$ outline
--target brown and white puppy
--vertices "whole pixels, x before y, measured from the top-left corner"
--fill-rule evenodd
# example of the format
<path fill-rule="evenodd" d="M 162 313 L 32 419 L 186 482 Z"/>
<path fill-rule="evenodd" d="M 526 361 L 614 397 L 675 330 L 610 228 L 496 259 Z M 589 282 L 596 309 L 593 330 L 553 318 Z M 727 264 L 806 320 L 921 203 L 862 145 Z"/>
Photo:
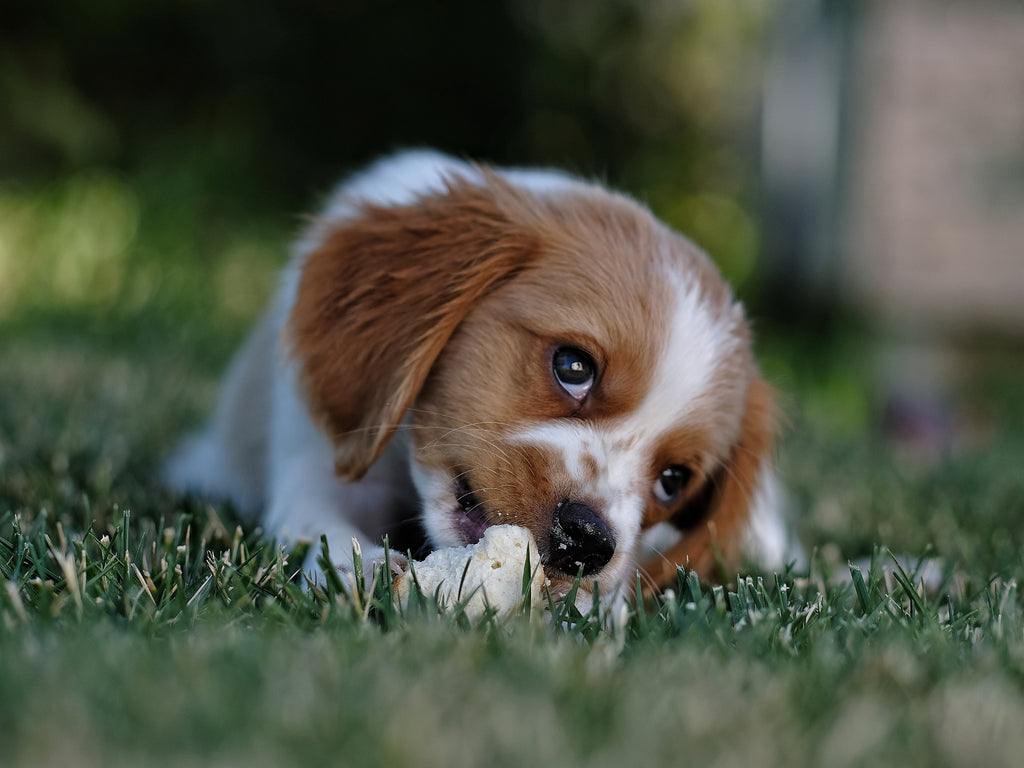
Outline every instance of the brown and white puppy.
<path fill-rule="evenodd" d="M 210 427 L 187 443 L 168 465 L 168 479 L 179 488 L 225 496 L 283 540 L 328 538 L 334 554 L 349 552 L 351 538 L 360 538 L 367 563 L 382 558 L 381 536 L 418 513 L 432 547 L 462 546 L 477 541 L 489 525 L 512 522 L 532 531 L 556 591 L 582 571 L 584 587 L 607 594 L 633 581 L 639 567 L 650 586 L 666 586 L 681 563 L 713 581 L 747 554 L 776 567 L 791 553 L 769 464 L 774 416 L 771 393 L 756 369 L 744 313 L 706 255 L 635 202 L 599 186 L 550 170 L 492 170 L 423 150 L 388 157 L 342 185 L 296 247 L 276 301 L 233 363 Z M 654 531 L 665 549 L 648 560 Z"/>

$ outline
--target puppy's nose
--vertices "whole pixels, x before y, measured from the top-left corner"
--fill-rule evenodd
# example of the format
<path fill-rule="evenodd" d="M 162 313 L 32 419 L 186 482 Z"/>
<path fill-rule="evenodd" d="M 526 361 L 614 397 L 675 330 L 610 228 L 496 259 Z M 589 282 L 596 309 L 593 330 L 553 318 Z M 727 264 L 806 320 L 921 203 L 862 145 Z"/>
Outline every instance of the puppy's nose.
<path fill-rule="evenodd" d="M 586 505 L 578 502 L 561 502 L 555 511 L 549 536 L 547 564 L 571 576 L 578 574 L 581 567 L 584 576 L 596 573 L 607 564 L 614 554 L 615 539 L 610 529 L 596 512 Z"/>

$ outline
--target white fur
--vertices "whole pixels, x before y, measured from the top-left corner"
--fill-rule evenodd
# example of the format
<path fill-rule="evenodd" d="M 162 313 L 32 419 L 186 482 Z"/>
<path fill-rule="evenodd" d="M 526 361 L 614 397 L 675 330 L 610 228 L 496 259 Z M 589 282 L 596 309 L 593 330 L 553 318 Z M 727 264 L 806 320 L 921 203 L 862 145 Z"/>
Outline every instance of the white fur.
<path fill-rule="evenodd" d="M 739 434 L 748 382 L 743 376 L 716 376 L 726 358 L 735 353 L 741 344 L 737 333 L 743 324 L 743 314 L 739 304 L 732 304 L 724 310 L 716 310 L 700 292 L 697 283 L 687 284 L 677 270 L 669 269 L 666 276 L 677 302 L 666 342 L 659 358 L 655 377 L 640 409 L 629 417 L 628 429 L 638 435 L 657 434 L 664 429 L 666 417 L 673 415 L 691 427 L 700 429 L 715 442 L 707 456 L 705 470 L 726 457 L 728 450 Z"/>
<path fill-rule="evenodd" d="M 748 558 L 768 569 L 780 570 L 790 564 L 801 570 L 806 566 L 807 556 L 785 519 L 784 512 L 787 506 L 784 489 L 775 473 L 770 468 L 762 470 L 758 479 L 750 514 L 750 519 L 743 540 L 743 549 Z"/>
<path fill-rule="evenodd" d="M 650 491 L 646 479 L 645 464 L 650 444 L 647 440 L 634 441 L 634 435 L 625 429 L 599 429 L 582 421 L 539 422 L 512 436 L 510 442 L 544 445 L 555 449 L 561 457 L 566 475 L 574 482 L 578 494 L 600 502 L 604 520 L 610 527 L 617 543 L 614 556 L 601 570 L 599 579 L 604 594 L 610 594 L 613 589 L 622 583 L 630 570 L 636 567 L 641 521 L 646 499 Z M 596 482 L 587 481 L 583 460 L 585 455 L 598 463 Z"/>
<path fill-rule="evenodd" d="M 371 563 L 384 555 L 380 546 L 367 546 L 408 512 L 407 500 L 419 494 L 430 539 L 439 546 L 460 544 L 457 532 L 444 527 L 452 504 L 451 480 L 443 473 L 430 472 L 410 461 L 408 445 L 399 435 L 363 479 L 349 484 L 335 476 L 332 446 L 315 424 L 297 385 L 296 365 L 287 359 L 281 342 L 285 321 L 293 305 L 304 260 L 320 245 L 329 228 L 353 215 L 360 200 L 382 205 L 410 204 L 423 194 L 442 190 L 448 177 L 481 178 L 476 166 L 427 150 L 414 150 L 383 159 L 339 186 L 327 200 L 322 217 L 297 242 L 273 306 L 233 363 L 209 427 L 186 442 L 166 466 L 165 477 L 174 488 L 231 499 L 242 513 L 252 517 L 261 511 L 266 532 L 285 540 L 316 540 L 326 534 L 334 559 L 341 567 L 349 561 L 352 538 L 362 539 L 364 562 Z M 601 471 L 598 486 L 587 491 L 600 497 L 621 548 L 601 574 L 602 586 L 624 580 L 637 561 L 643 501 L 650 492 L 643 468 L 667 414 L 679 414 L 679 403 L 693 403 L 681 416 L 698 422 L 713 413 L 713 422 L 702 426 L 721 437 L 723 454 L 738 432 L 744 382 L 736 382 L 736 389 L 710 386 L 723 351 L 736 342 L 730 326 L 742 317 L 718 317 L 693 286 L 685 285 L 676 273 L 666 276 L 675 281 L 678 305 L 650 391 L 641 408 L 604 431 L 582 424 L 537 424 L 523 431 L 518 438 L 557 446 L 571 475 L 582 477 L 581 456 L 586 453 L 598 460 Z M 785 528 L 768 489 L 773 481 L 767 474 L 747 542 L 773 565 L 783 559 Z M 591 189 L 591 185 L 557 171 L 510 169 L 502 172 L 509 181 L 539 194 L 558 194 L 574 189 Z M 238 451 L 239 436 L 231 430 L 229 415 L 232 404 L 244 395 L 256 398 L 251 419 L 267 418 L 265 433 L 254 434 L 250 452 Z M 264 382 L 254 396 L 250 391 L 253 382 Z"/>

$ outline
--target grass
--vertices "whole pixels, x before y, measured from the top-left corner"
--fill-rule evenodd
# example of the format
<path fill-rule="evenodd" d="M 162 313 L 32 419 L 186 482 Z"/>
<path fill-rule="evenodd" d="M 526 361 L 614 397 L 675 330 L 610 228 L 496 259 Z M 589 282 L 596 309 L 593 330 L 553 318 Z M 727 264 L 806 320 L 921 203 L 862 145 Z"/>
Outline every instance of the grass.
<path fill-rule="evenodd" d="M 379 587 L 359 593 L 305 591 L 294 572 L 302 557 L 237 526 L 230 510 L 175 497 L 154 482 L 154 469 L 177 437 L 209 408 L 223 364 L 269 290 L 290 222 L 265 227 L 242 213 L 207 209 L 185 189 L 166 199 L 158 185 L 93 176 L 44 188 L 4 190 L 0 271 L 16 289 L 0 291 L 0 716 L 4 765 L 278 765 L 297 763 L 360 765 L 682 764 L 745 765 L 1016 765 L 1024 746 L 1024 636 L 1018 583 L 1024 573 L 1024 411 L 1018 401 L 1020 366 L 995 354 L 978 361 L 958 395 L 983 426 L 978 439 L 939 459 L 907 455 L 872 434 L 874 398 L 862 379 L 872 344 L 849 332 L 809 349 L 790 335 L 765 335 L 764 367 L 790 396 L 791 425 L 780 456 L 801 536 L 815 548 L 810 573 L 744 574 L 722 589 L 703 586 L 683 573 L 672 595 L 612 630 L 589 616 L 475 622 L 422 605 L 399 613 Z M 73 217 L 83 198 L 100 219 L 106 205 L 120 212 L 84 241 L 93 251 L 75 268 L 65 266 L 55 232 L 79 232 L 90 223 Z M 941 559 L 949 577 L 937 588 L 923 590 L 915 573 L 889 567 L 888 549 Z M 875 563 L 851 572 L 845 561 L 865 555 Z M 186 244 L 169 221 L 191 222 Z M 71 277 L 47 281 L 65 268 Z"/>

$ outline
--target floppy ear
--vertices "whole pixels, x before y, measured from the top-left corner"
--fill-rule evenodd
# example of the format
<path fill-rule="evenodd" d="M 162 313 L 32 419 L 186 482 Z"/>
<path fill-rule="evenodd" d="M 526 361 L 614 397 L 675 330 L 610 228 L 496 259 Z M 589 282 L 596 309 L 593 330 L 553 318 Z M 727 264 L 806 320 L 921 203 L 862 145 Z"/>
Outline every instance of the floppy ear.
<path fill-rule="evenodd" d="M 770 387 L 759 377 L 754 377 L 748 388 L 740 437 L 732 448 L 728 462 L 712 479 L 707 488 L 670 520 L 683 531 L 683 537 L 677 543 L 648 562 L 643 567 L 651 585 L 661 589 L 675 582 L 677 564 L 689 567 L 705 578 L 725 580 L 730 576 L 729 570 L 738 566 L 742 553 L 741 546 L 760 476 L 769 461 L 775 422 L 775 410 Z"/>
<path fill-rule="evenodd" d="M 538 239 L 514 221 L 516 207 L 522 205 L 521 193 L 492 173 L 484 171 L 482 185 L 453 179 L 445 192 L 425 197 L 410 205 L 389 207 L 365 205 L 355 217 L 339 222 L 305 260 L 286 334 L 300 367 L 301 379 L 314 415 L 320 418 L 334 444 L 337 473 L 349 479 L 359 479 L 380 455 L 417 395 L 434 362 L 459 323 L 484 294 L 530 264 L 539 250 Z"/>

